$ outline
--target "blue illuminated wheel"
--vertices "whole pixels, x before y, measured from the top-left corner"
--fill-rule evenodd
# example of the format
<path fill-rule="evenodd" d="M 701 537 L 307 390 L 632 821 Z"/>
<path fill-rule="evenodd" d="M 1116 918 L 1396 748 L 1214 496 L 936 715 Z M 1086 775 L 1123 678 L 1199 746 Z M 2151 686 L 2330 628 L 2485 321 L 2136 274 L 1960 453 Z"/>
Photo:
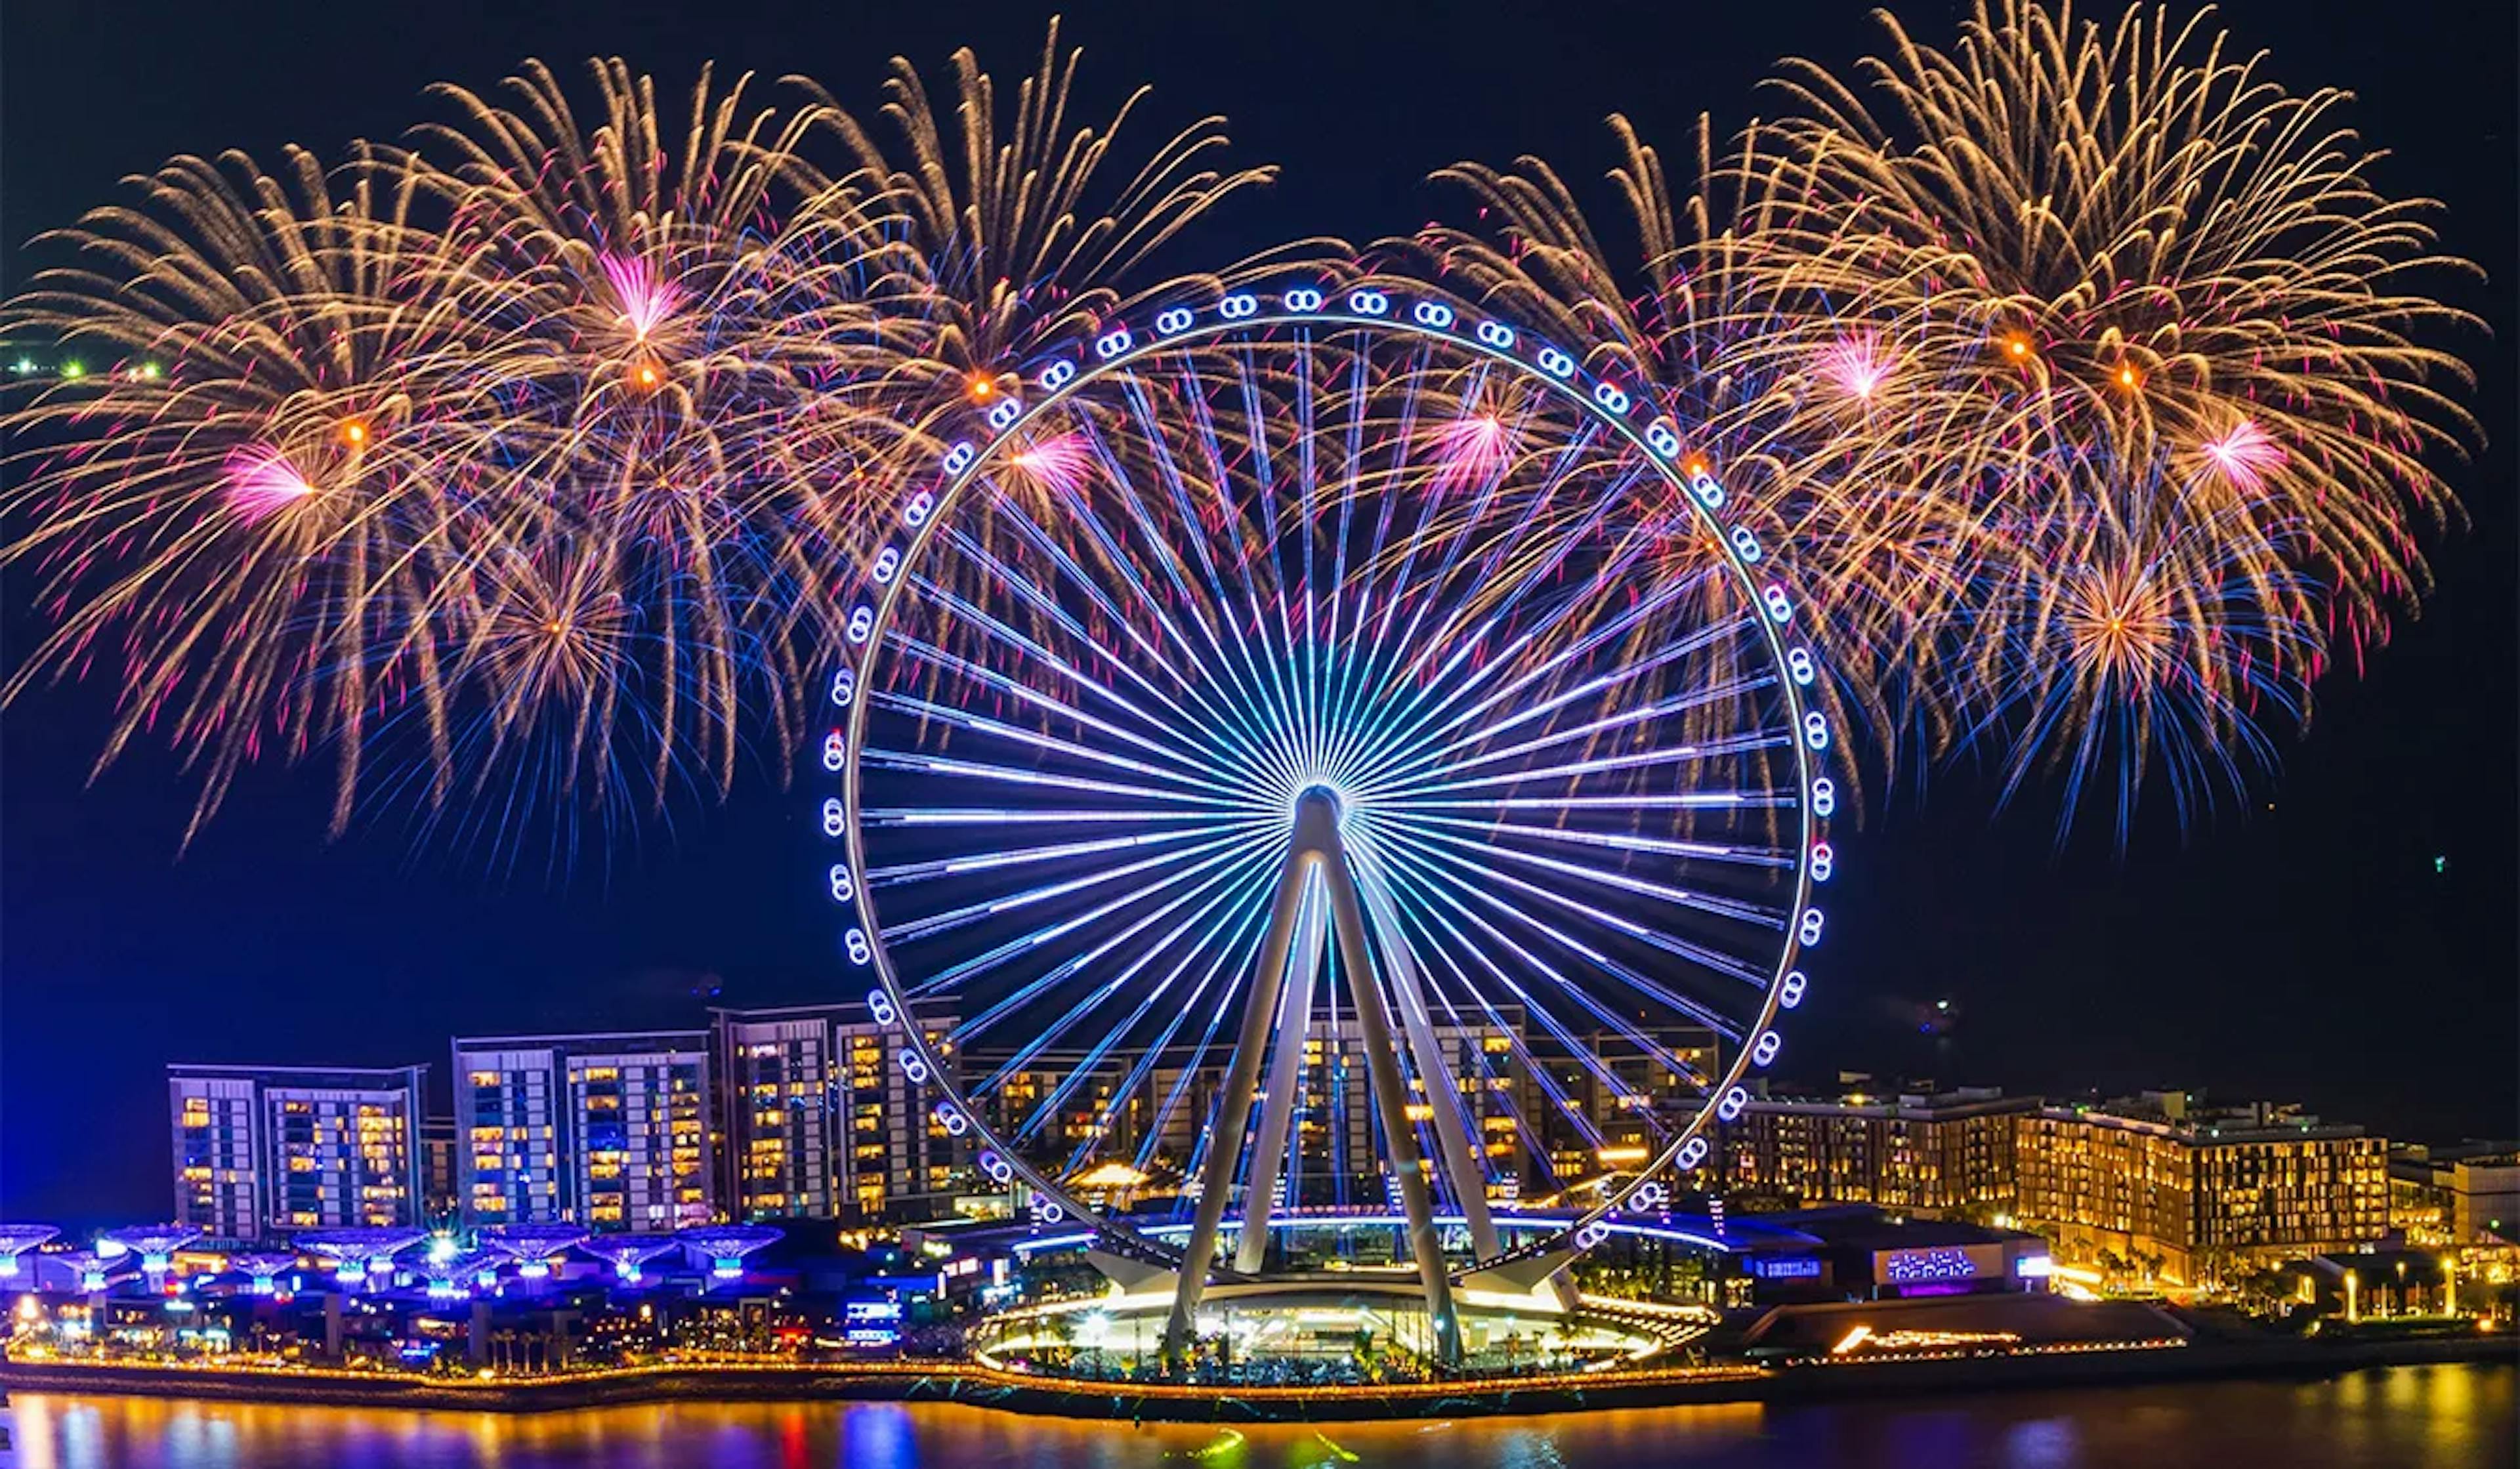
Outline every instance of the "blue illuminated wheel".
<path fill-rule="evenodd" d="M 1742 1105 L 1741 1077 L 1777 1056 L 1776 1015 L 1802 998 L 1798 954 L 1822 937 L 1812 885 L 1828 877 L 1826 740 L 1791 596 L 1669 421 L 1561 349 L 1433 294 L 1301 284 L 1158 311 L 1025 369 L 901 509 L 852 611 L 824 759 L 840 787 L 823 808 L 844 953 L 949 1134 L 969 1138 L 978 1168 L 1128 1253 L 1206 1269 L 1219 1233 L 1262 1216 L 1403 1207 L 1463 1222 L 1451 1273 L 1594 1239 L 1597 1222 L 1704 1163 L 1710 1125 Z M 1550 1237 L 1509 1245 L 1498 1222 L 1517 1195 L 1571 1205 Z M 1251 1228 L 1231 1270 L 1253 1271 L 1267 1228 Z"/>

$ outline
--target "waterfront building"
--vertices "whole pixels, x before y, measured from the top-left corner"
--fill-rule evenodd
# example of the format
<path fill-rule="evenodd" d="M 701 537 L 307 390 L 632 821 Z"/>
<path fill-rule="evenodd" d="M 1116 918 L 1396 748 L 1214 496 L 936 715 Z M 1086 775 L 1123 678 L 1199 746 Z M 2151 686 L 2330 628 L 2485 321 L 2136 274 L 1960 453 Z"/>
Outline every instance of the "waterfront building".
<path fill-rule="evenodd" d="M 2424 1245 L 2496 1246 L 2520 1242 L 2520 1143 L 2471 1140 L 2450 1145 L 2406 1144 L 2390 1148 L 2388 1164 L 2391 1195 L 2390 1224 L 2410 1243 Z"/>
<path fill-rule="evenodd" d="M 1096 1157 L 1131 1164 L 1145 1151 L 1150 1173 L 1177 1175 L 1193 1139 L 1192 1106 L 1205 1106 L 1225 1078 L 1221 1064 L 1202 1064 L 1186 1080 L 1182 1073 L 1191 1056 L 1166 1052 L 1141 1070 L 1138 1056 L 1092 1053 L 1077 1047 L 1049 1047 L 1020 1058 L 1004 1046 L 983 1048 L 958 1058 L 974 1075 L 994 1075 L 1012 1066 L 984 1101 L 983 1119 L 1001 1138 L 1021 1139 L 1017 1149 L 1028 1163 L 1054 1174 L 1064 1174 L 1079 1149 L 1094 1145 Z M 1177 1086 L 1186 1088 L 1169 1116 L 1164 1108 Z"/>
<path fill-rule="evenodd" d="M 712 1011 L 712 1039 L 724 1119 L 723 1195 L 738 1219 L 827 1218 L 855 1224 L 934 1218 L 951 1212 L 953 1197 L 972 1182 L 968 1152 L 932 1116 L 939 1094 L 931 1083 L 912 1079 L 897 1034 L 874 1021 L 863 1003 Z M 956 1065 L 948 1040 L 955 1016 L 936 1014 L 924 1017 L 925 1039 Z"/>
<path fill-rule="evenodd" d="M 1293 1129 L 1296 1140 L 1281 1194 L 1309 1206 L 1384 1202 L 1379 1171 L 1384 1150 L 1379 1114 L 1372 1099 L 1362 1034 L 1352 1018 L 1343 1016 L 1330 1023 L 1316 1021 L 1307 1034 Z M 1492 1025 L 1434 1024 L 1431 1033 L 1462 1098 L 1464 1127 L 1486 1159 L 1490 1197 L 1517 1197 L 1532 1180 L 1527 1177 L 1529 1158 L 1519 1119 L 1539 1114 L 1525 1102 L 1526 1072 L 1508 1033 Z M 1413 1065 L 1406 1082 L 1413 1100 L 1406 1105 L 1411 1121 L 1428 1121 L 1432 1116 L 1423 1082 Z M 1214 1079 L 1221 1091 L 1222 1066 Z M 1176 1141 L 1186 1152 L 1190 1138 Z"/>
<path fill-rule="evenodd" d="M 1724 1130 L 1724 1184 L 1738 1200 L 1757 1206 L 1789 1208 L 1822 1203 L 1859 1203 L 1934 1215 L 1993 1216 L 2013 1213 L 2017 1196 L 2015 1148 L 2019 1119 L 2039 1108 L 2037 1097 L 2007 1097 L 1995 1088 L 1964 1088 L 1938 1093 L 1912 1090 L 1877 1094 L 1858 1084 L 1837 1099 L 1756 1098 Z"/>
<path fill-rule="evenodd" d="M 596 1232 L 665 1229 L 713 1222 L 718 1216 L 712 1150 L 711 1036 L 702 1030 L 457 1039 L 453 1045 L 460 1194 L 465 1221 L 472 1225 L 570 1223 Z"/>
<path fill-rule="evenodd" d="M 299 1229 L 413 1224 L 421 1219 L 424 1192 L 422 1148 L 418 1135 L 427 1068 L 283 1067 L 176 1064 L 168 1067 L 176 1219 L 211 1239 L 244 1243 L 278 1238 Z"/>
<path fill-rule="evenodd" d="M 2019 1119 L 2017 1217 L 2048 1235 L 2060 1258 L 2076 1265 L 2120 1263 L 2139 1274 L 2180 1282 L 2219 1279 L 2236 1269 L 2354 1247 L 2380 1238 L 2390 1226 L 2385 1142 L 2357 1127 L 2327 1124 L 2291 1106 L 2263 1103 L 2208 1109 L 2183 1092 L 2150 1092 L 2099 1106 L 2048 1107 Z"/>
<path fill-rule="evenodd" d="M 1758 1229 L 1734 1247 L 1733 1261 L 1749 1278 L 1753 1304 L 1888 1299 L 1963 1294 L 2039 1293 L 2048 1289 L 2052 1262 L 2048 1245 L 2034 1233 L 1957 1221 L 1896 1218 L 1873 1206 L 1833 1206 L 1825 1208 L 1757 1216 Z"/>
<path fill-rule="evenodd" d="M 2186 1244 L 2192 1237 L 2193 1158 L 2167 1123 L 2119 1116 L 2079 1107 L 2044 1107 L 2017 1119 L 2015 1214 L 2029 1226 L 2047 1235 L 2060 1260 L 2086 1269 L 2115 1259 L 2138 1270 L 2189 1279 Z"/>

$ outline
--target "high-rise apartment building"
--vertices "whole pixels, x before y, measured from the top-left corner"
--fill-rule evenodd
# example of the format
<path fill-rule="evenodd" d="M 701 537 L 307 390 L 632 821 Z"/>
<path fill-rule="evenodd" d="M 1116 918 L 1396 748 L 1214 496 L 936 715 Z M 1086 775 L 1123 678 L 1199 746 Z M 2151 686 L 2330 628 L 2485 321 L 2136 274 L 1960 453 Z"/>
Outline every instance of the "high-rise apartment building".
<path fill-rule="evenodd" d="M 931 1083 L 914 1081 L 902 1063 L 904 1046 L 897 1033 L 875 1022 L 863 1003 L 713 1011 L 713 1043 L 726 1125 L 724 1196 L 738 1218 L 817 1217 L 855 1223 L 934 1218 L 950 1212 L 953 1196 L 970 1183 L 967 1150 L 932 1116 L 940 1094 Z M 933 1013 L 922 1020 L 931 1046 L 945 1043 L 954 1017 Z"/>
<path fill-rule="evenodd" d="M 708 1033 L 699 1030 L 459 1039 L 452 1044 L 461 1204 L 469 1224 L 573 1223 L 599 1232 L 669 1230 L 718 1218 L 712 1158 L 713 1102 Z"/>
<path fill-rule="evenodd" d="M 460 1218 L 459 1195 L 459 1144 L 453 1117 L 443 1115 L 424 1117 L 419 1130 L 422 1157 L 423 1214 L 432 1224 Z"/>
<path fill-rule="evenodd" d="M 369 1069 L 178 1064 L 167 1069 L 172 1129 L 176 1218 L 215 1240 L 249 1241 L 282 1238 L 296 1230 L 416 1224 L 421 1220 L 424 1189 L 419 1133 L 426 1066 Z"/>

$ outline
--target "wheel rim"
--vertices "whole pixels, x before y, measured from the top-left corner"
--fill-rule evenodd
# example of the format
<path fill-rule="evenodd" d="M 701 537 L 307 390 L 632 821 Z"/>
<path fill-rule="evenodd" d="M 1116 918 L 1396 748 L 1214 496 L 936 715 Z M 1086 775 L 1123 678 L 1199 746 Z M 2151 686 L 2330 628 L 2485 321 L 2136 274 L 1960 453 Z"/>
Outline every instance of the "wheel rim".
<path fill-rule="evenodd" d="M 1472 1092 L 1458 1118 L 1484 1141 L 1498 1114 L 1521 1136 L 1573 1130 L 1614 1176 L 1563 1229 L 1501 1257 L 1596 1242 L 1595 1224 L 1674 1166 L 1702 1162 L 1709 1124 L 1739 1109 L 1743 1075 L 1776 1057 L 1775 1015 L 1801 998 L 1798 953 L 1820 936 L 1811 884 L 1828 876 L 1826 727 L 1806 699 L 1816 670 L 1770 559 L 1725 517 L 1721 486 L 1686 467 L 1677 429 L 1560 351 L 1444 300 L 1363 287 L 1334 301 L 1304 286 L 1164 311 L 1033 369 L 1034 401 L 1002 398 L 908 502 L 848 620 L 851 660 L 832 684 L 841 724 L 823 745 L 842 791 L 824 806 L 845 954 L 950 1133 L 970 1136 L 993 1180 L 1023 1183 L 1119 1247 L 1161 1261 L 1178 1252 L 1077 1195 L 1071 1181 L 1122 1134 L 1140 1169 L 1178 1132 L 1242 1149 L 1258 1118 L 1219 1127 L 1185 1098 L 1233 1035 L 1297 793 L 1335 790 L 1376 928 L 1374 995 L 1414 957 L 1428 1008 L 1460 1036 L 1503 1034 L 1506 1048 L 1412 1070 L 1418 1091 Z M 1692 1064 L 1659 1037 L 1691 1023 L 1720 1035 L 1719 1064 Z M 1582 1124 L 1609 1094 L 1642 1140 L 1614 1145 Z M 1645 567 L 1671 568 L 1675 541 L 1703 550 L 1665 582 L 1634 586 Z M 1081 1146 L 1043 1146 L 1078 1103 L 1087 1102 Z M 938 1043 L 902 1017 L 943 1006 L 956 1017 Z M 1123 1129 L 1118 1110 L 1146 1092 L 1158 1114 Z M 1499 1080 L 1513 1099 L 1482 1114 Z"/>

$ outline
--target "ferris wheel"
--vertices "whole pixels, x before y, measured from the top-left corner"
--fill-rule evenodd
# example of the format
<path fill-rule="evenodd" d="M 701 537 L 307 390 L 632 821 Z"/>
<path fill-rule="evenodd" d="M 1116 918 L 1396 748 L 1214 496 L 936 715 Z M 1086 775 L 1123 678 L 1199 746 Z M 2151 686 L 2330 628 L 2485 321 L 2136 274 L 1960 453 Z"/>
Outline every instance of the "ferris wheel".
<path fill-rule="evenodd" d="M 1395 1205 L 1438 1333 L 1460 1279 L 1597 1243 L 1605 1220 L 1705 1163 L 1711 1127 L 1744 1105 L 1743 1077 L 1778 1055 L 1777 1015 L 1803 998 L 1799 955 L 1822 937 L 1813 885 L 1829 877 L 1827 732 L 1792 596 L 1672 422 L 1558 346 L 1428 291 L 1300 283 L 1155 312 L 975 391 L 971 429 L 902 507 L 851 611 L 823 759 L 839 787 L 822 809 L 844 955 L 946 1132 L 968 1139 L 983 1171 L 1128 1254 L 1177 1269 L 1170 1332 L 1186 1332 L 1207 1280 L 1262 1277 L 1274 1222 Z M 1538 1237 L 1509 1241 L 1513 1200 L 1543 1194 L 1574 1206 Z M 1110 1177 L 1146 1181 L 1189 1225 L 1093 1187 Z"/>

